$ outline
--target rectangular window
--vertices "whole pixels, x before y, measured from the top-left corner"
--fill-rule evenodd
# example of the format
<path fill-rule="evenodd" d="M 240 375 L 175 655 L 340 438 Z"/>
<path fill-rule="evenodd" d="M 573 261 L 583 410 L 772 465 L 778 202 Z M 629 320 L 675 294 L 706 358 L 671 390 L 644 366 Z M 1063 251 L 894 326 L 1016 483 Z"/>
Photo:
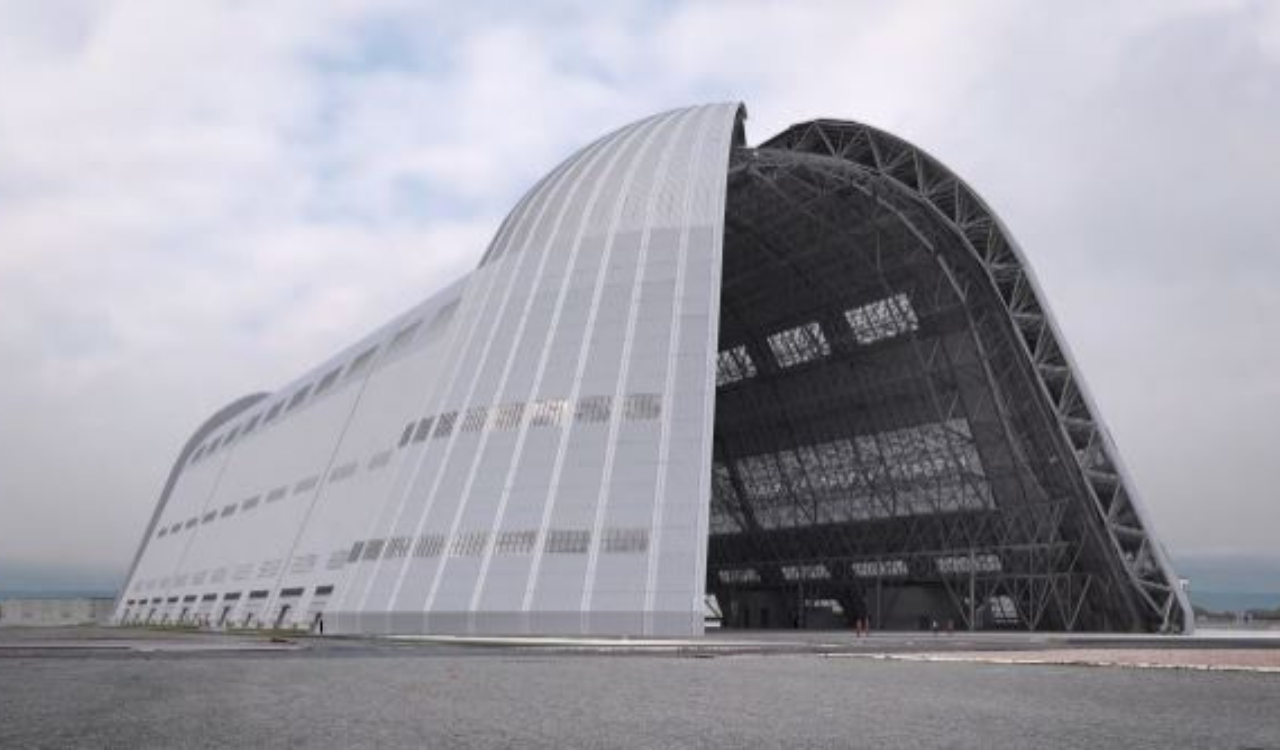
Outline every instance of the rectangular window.
<path fill-rule="evenodd" d="M 217 516 L 217 511 L 213 510 L 205 514 L 202 518 L 202 524 L 206 524 L 216 520 Z"/>
<path fill-rule="evenodd" d="M 242 502 L 241 507 L 241 511 L 243 512 L 251 510 L 259 505 L 260 501 L 260 496 L 254 496 Z"/>
<path fill-rule="evenodd" d="M 508 431 L 518 429 L 521 423 L 523 415 L 524 407 L 524 403 L 513 403 L 500 406 L 497 410 L 494 426 L 496 430 Z"/>
<path fill-rule="evenodd" d="M 626 396 L 624 407 L 624 415 L 627 421 L 649 421 L 659 419 L 661 411 L 661 394 L 630 394 Z"/>
<path fill-rule="evenodd" d="M 390 539 L 386 549 L 385 558 L 392 559 L 404 558 L 408 555 L 412 541 L 411 537 L 400 536 Z"/>
<path fill-rule="evenodd" d="M 316 586 L 315 592 L 315 596 L 327 596 L 332 594 L 334 590 L 334 585 Z"/>
<path fill-rule="evenodd" d="M 209 593 L 202 596 L 201 601 L 216 601 L 217 597 L 216 593 Z"/>
<path fill-rule="evenodd" d="M 182 528 L 181 522 L 173 524 L 170 528 L 170 534 L 174 534 L 179 532 Z"/>
<path fill-rule="evenodd" d="M 522 530 L 520 531 L 504 531 L 499 536 L 495 548 L 495 552 L 500 555 L 516 555 L 531 554 L 538 534 L 535 530 Z"/>
<path fill-rule="evenodd" d="M 413 435 L 413 443 L 422 442 L 430 435 L 434 421 L 434 417 L 425 417 L 419 421 Z"/>
<path fill-rule="evenodd" d="M 440 415 L 437 420 L 433 436 L 437 438 L 446 437 L 452 433 L 457 416 L 457 412 L 450 412 L 445 414 Z"/>
<path fill-rule="evenodd" d="M 353 544 L 350 550 L 347 562 L 352 563 L 358 561 L 361 557 L 363 550 L 364 543 L 362 541 L 358 541 Z"/>
<path fill-rule="evenodd" d="M 831 354 L 830 346 L 818 322 L 811 322 L 770 335 L 767 339 L 769 345 L 780 367 L 789 367 L 813 360 Z"/>
<path fill-rule="evenodd" d="M 315 554 L 299 555 L 293 559 L 290 565 L 290 573 L 294 575 L 300 575 L 308 573 L 314 569 L 317 558 Z"/>
<path fill-rule="evenodd" d="M 939 573 L 946 574 L 977 572 L 985 573 L 998 572 L 1002 570 L 1001 560 L 998 556 L 991 554 L 979 554 L 971 557 L 967 555 L 949 556 L 936 558 L 936 563 Z"/>
<path fill-rule="evenodd" d="M 568 405 L 566 399 L 546 399 L 533 403 L 532 408 L 531 425 L 536 426 L 561 426 Z"/>
<path fill-rule="evenodd" d="M 419 537 L 414 547 L 413 554 L 414 558 L 428 558 L 435 557 L 441 554 L 444 544 L 444 539 L 442 535 L 438 534 L 428 534 Z"/>
<path fill-rule="evenodd" d="M 482 555 L 487 543 L 488 531 L 477 531 L 460 535 L 455 538 L 450 550 L 450 557 L 458 557 L 477 556 Z"/>
<path fill-rule="evenodd" d="M 741 345 L 719 352 L 717 358 L 717 387 L 722 386 L 743 380 L 757 375 L 757 369 L 754 362 L 750 356 L 745 345 Z"/>
<path fill-rule="evenodd" d="M 281 590 L 280 595 L 283 598 L 299 597 L 304 593 L 304 589 L 300 587 L 295 587 L 293 588 L 288 588 Z"/>
<path fill-rule="evenodd" d="M 599 424 L 608 422 L 610 418 L 611 397 L 603 395 L 582 397 L 578 402 L 574 418 L 580 423 Z"/>
<path fill-rule="evenodd" d="M 241 592 L 229 592 L 223 596 L 224 602 L 231 601 L 238 601 L 241 597 Z"/>
<path fill-rule="evenodd" d="M 377 560 L 380 556 L 385 546 L 385 539 L 374 539 L 365 542 L 364 549 L 360 559 L 367 561 Z"/>
<path fill-rule="evenodd" d="M 295 485 L 293 490 L 294 494 L 304 493 L 312 490 L 318 485 L 319 477 L 314 475 L 301 480 Z"/>
<path fill-rule="evenodd" d="M 633 553 L 643 553 L 647 551 L 649 546 L 649 529 L 644 527 L 629 527 L 625 528 L 610 528 L 605 530 L 602 544 L 603 552 L 620 554 Z"/>
<path fill-rule="evenodd" d="M 257 590 L 255 591 L 251 591 L 249 595 L 249 599 L 254 600 L 263 599 L 267 598 L 269 592 L 266 590 Z"/>
<path fill-rule="evenodd" d="M 585 554 L 590 546 L 591 531 L 585 529 L 553 529 L 548 533 L 544 552 L 551 554 Z"/>
<path fill-rule="evenodd" d="M 237 510 L 238 506 L 235 504 L 229 504 L 231 505 L 224 506 L 221 512 L 220 516 L 224 518 L 228 517 L 234 514 Z"/>
<path fill-rule="evenodd" d="M 907 293 L 899 293 L 892 296 L 846 311 L 845 316 L 859 344 L 865 345 L 918 330 L 919 321 Z"/>
<path fill-rule="evenodd" d="M 407 444 L 408 444 L 414 433 L 415 422 L 411 421 L 404 427 L 397 446 L 402 448 Z"/>
<path fill-rule="evenodd" d="M 893 559 L 891 560 L 859 561 L 851 563 L 851 570 L 855 576 L 865 578 L 896 576 L 905 576 L 908 572 L 906 561 L 901 559 Z"/>
<path fill-rule="evenodd" d="M 380 469 L 388 465 L 392 454 L 391 449 L 387 449 L 374 454 L 369 461 L 367 468 L 371 471 Z"/>
<path fill-rule="evenodd" d="M 266 502 L 270 503 L 278 501 L 285 497 L 288 491 L 288 487 L 277 487 L 269 492 L 266 498 Z"/>
<path fill-rule="evenodd" d="M 330 483 L 340 482 L 353 476 L 356 472 L 358 468 L 358 462 L 354 461 L 350 461 L 331 470 L 329 477 Z"/>
<path fill-rule="evenodd" d="M 163 527 L 165 528 L 161 528 L 157 534 L 156 538 L 162 538 L 168 535 L 168 527 Z"/>
<path fill-rule="evenodd" d="M 488 407 L 484 406 L 474 407 L 467 411 L 466 415 L 461 428 L 463 432 L 474 432 L 482 430 L 487 420 L 488 412 Z"/>
<path fill-rule="evenodd" d="M 825 580 L 831 577 L 828 568 L 823 564 L 812 564 L 810 565 L 786 565 L 782 566 L 781 571 L 784 579 L 788 581 L 811 580 Z"/>

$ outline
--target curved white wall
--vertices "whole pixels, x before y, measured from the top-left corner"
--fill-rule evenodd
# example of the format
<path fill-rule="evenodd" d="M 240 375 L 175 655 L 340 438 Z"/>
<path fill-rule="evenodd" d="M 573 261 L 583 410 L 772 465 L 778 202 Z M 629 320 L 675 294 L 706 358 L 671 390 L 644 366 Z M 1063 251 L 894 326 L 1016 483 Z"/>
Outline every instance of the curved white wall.
<path fill-rule="evenodd" d="M 740 105 L 719 104 L 672 111 L 628 126 L 579 151 L 529 192 L 508 217 L 476 271 L 217 430 L 183 467 L 126 588 L 117 617 L 201 615 L 274 622 L 286 605 L 285 622 L 306 622 L 323 609 L 327 632 L 486 632 L 687 634 L 701 632 L 706 556 L 716 339 L 727 161 Z M 263 426 L 264 416 L 308 387 L 306 399 Z M 318 385 L 339 367 L 342 373 L 317 396 Z M 236 431 L 228 447 L 204 448 Z"/>

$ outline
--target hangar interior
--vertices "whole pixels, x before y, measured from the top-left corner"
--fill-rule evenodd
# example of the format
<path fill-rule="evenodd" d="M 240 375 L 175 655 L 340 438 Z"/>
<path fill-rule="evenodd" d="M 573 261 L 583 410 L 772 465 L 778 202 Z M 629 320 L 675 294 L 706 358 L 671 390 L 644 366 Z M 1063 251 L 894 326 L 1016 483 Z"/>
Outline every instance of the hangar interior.
<path fill-rule="evenodd" d="M 993 282 L 990 265 L 974 255 L 974 240 L 997 243 L 1001 232 L 957 179 L 902 143 L 850 123 L 800 124 L 758 148 L 735 147 L 729 167 L 719 341 L 707 593 L 725 628 L 845 628 L 864 618 L 872 628 L 1143 630 L 1163 628 L 1179 615 L 1145 540 L 1110 553 L 1111 536 L 1092 508 L 1099 491 L 1114 494 L 1121 483 L 1096 436 L 1082 396 L 1074 407 L 1066 402 L 1073 384 L 1052 378 L 1055 354 L 1024 350 L 1056 346 L 1038 308 L 1022 320 L 1007 311 L 1022 291 Z M 1087 423 L 1074 432 L 1055 410 L 1061 405 Z M 1115 504 L 1113 514 L 1133 513 Z"/>

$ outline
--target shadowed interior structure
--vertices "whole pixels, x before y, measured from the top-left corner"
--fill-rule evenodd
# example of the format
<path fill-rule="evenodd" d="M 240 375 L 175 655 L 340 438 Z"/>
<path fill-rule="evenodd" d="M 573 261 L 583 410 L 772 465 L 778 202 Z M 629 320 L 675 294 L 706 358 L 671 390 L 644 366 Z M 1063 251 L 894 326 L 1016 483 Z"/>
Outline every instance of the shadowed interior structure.
<path fill-rule="evenodd" d="M 798 125 L 757 148 L 734 148 L 729 169 L 719 343 L 707 590 L 730 627 L 833 627 L 867 619 L 873 627 L 1144 631 L 1182 628 L 1184 614 L 1145 534 L 1111 534 L 1098 495 L 1112 501 L 1112 519 L 1140 527 L 1135 510 L 1115 494 L 1122 484 L 1042 311 L 1011 312 L 1015 298 L 1033 297 L 1028 284 L 1001 287 L 999 265 L 1019 266 L 994 219 L 967 187 L 928 156 L 889 135 L 852 123 L 822 121 Z M 971 244 L 975 238 L 999 258 L 991 264 Z"/>

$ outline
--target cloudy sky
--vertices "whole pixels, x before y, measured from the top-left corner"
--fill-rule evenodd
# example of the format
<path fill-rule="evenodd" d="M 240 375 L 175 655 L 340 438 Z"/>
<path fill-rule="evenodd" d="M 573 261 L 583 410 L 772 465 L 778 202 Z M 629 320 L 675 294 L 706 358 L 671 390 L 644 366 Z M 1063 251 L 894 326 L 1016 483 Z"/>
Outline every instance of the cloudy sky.
<path fill-rule="evenodd" d="M 658 110 L 710 100 L 743 100 L 749 109 L 748 138 L 755 143 L 793 122 L 823 116 L 866 121 L 918 143 L 957 170 L 996 207 L 1025 248 L 1160 530 L 1178 560 L 1233 554 L 1280 558 L 1280 56 L 1280 2 L 672 3 L 446 3 L 399 0 L 240 2 L 0 0 L 0 585 L 116 585 L 131 558 L 175 454 L 192 430 L 213 411 L 246 391 L 269 390 L 470 269 L 518 194 L 570 151 L 606 130 Z"/>

